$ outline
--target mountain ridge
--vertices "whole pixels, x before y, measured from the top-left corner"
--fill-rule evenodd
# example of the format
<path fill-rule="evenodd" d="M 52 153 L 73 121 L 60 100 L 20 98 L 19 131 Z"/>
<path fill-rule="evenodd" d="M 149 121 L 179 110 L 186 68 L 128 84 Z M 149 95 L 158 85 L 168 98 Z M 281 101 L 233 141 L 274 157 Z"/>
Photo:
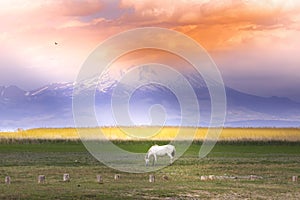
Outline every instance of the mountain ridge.
<path fill-rule="evenodd" d="M 63 83 L 51 83 L 30 91 L 23 90 L 16 86 L 0 86 L 0 129 L 12 129 L 20 127 L 24 128 L 43 127 L 74 127 L 72 112 L 72 99 L 74 83 L 70 82 Z M 227 115 L 225 125 L 232 126 L 262 126 L 266 121 L 266 126 L 285 127 L 287 123 L 296 127 L 300 127 L 300 103 L 285 97 L 262 97 L 241 92 L 226 86 L 227 104 Z M 146 111 L 154 104 L 160 104 L 166 107 L 166 111 L 173 117 L 171 121 L 167 121 L 168 125 L 175 125 L 179 123 L 180 114 L 178 110 L 180 107 L 176 96 L 162 87 L 151 85 L 153 92 L 145 86 L 134 93 L 131 100 L 133 107 L 133 113 L 136 113 L 134 119 L 142 118 L 141 123 L 149 121 L 148 116 L 143 118 Z M 113 120 L 109 108 L 109 104 L 113 89 L 118 85 L 115 81 L 110 80 L 109 84 L 99 83 L 97 87 L 96 98 L 96 108 L 103 110 L 102 114 L 107 116 L 102 125 L 112 125 Z M 202 120 L 199 126 L 205 126 L 209 125 L 210 113 L 210 106 L 209 93 L 206 87 L 198 83 L 195 78 L 193 88 L 201 107 L 202 104 Z M 122 85 L 119 87 L 126 87 Z"/>

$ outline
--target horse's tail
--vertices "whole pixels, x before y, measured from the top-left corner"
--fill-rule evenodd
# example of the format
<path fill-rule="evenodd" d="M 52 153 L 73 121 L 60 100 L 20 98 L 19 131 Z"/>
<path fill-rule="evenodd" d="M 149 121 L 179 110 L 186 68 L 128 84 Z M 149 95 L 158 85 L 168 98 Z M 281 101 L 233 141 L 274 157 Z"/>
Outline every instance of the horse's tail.
<path fill-rule="evenodd" d="M 176 152 L 175 148 L 173 148 L 173 150 L 171 154 L 174 158 Z"/>

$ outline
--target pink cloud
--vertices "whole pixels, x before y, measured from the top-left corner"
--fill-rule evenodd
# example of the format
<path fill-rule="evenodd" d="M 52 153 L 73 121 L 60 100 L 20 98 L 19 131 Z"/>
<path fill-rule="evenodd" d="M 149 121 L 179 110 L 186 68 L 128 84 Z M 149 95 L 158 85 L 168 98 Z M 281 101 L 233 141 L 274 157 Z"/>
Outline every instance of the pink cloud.
<path fill-rule="evenodd" d="M 26 63 L 26 66 L 49 75 L 49 79 L 56 80 L 68 77 L 68 81 L 75 77 L 81 64 L 88 55 L 100 42 L 117 33 L 134 28 L 148 26 L 156 26 L 168 28 L 179 31 L 195 39 L 211 53 L 225 74 L 254 74 L 255 72 L 266 73 L 271 70 L 273 74 L 286 74 L 286 76 L 296 77 L 294 70 L 299 71 L 299 66 L 296 60 L 299 50 L 300 43 L 298 39 L 300 28 L 300 5 L 298 1 L 290 0 L 286 1 L 280 0 L 256 1 L 226 0 L 220 1 L 213 0 L 209 1 L 183 0 L 174 1 L 168 0 L 164 1 L 150 0 L 137 1 L 129 0 L 122 0 L 116 8 L 122 14 L 116 18 L 112 18 L 99 15 L 107 5 L 107 1 L 19 1 L 13 0 L 0 2 L 0 40 L 1 44 L 0 51 L 10 59 L 21 59 L 20 63 Z M 139 63 L 143 63 L 142 54 L 136 54 Z M 171 57 L 161 54 L 163 58 L 157 61 L 163 62 Z M 128 64 L 136 60 L 133 56 L 128 56 Z M 275 63 L 285 63 L 285 69 L 281 68 Z M 56 47 L 53 42 L 59 42 Z M 264 70 L 259 68 L 264 65 Z M 249 60 L 245 64 L 245 59 Z"/>
<path fill-rule="evenodd" d="M 61 0 L 59 1 L 55 1 L 50 4 L 51 5 L 46 5 L 46 10 L 49 9 L 51 13 L 52 12 L 56 13 L 60 15 L 73 16 L 86 16 L 94 14 L 98 12 L 103 8 L 103 4 L 101 1 L 95 0 L 73 1 L 75 0 Z"/>
<path fill-rule="evenodd" d="M 282 28 L 283 32 L 286 29 L 296 29 L 295 25 L 299 24 L 300 4 L 295 1 L 261 1 L 225 0 L 221 1 L 217 0 L 205 1 L 186 1 L 182 0 L 176 1 L 155 1 L 151 0 L 136 2 L 132 0 L 123 0 L 120 6 L 124 8 L 132 7 L 134 12 L 123 16 L 122 21 L 125 24 L 131 24 L 137 26 L 158 26 L 170 28 L 180 31 L 192 37 L 209 49 L 219 49 L 226 48 L 235 42 L 241 42 L 244 37 L 254 37 L 258 31 Z"/>

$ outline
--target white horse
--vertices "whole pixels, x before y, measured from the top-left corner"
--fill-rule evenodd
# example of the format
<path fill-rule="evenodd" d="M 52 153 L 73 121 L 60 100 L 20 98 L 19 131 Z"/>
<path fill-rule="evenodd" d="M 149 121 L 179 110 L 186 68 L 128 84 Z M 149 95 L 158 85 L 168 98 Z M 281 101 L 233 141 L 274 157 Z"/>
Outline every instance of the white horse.
<path fill-rule="evenodd" d="M 145 162 L 147 167 L 148 166 L 149 160 L 152 155 L 153 157 L 153 164 L 154 166 L 157 161 L 157 156 L 164 156 L 166 155 L 170 157 L 170 164 L 172 164 L 174 156 L 175 156 L 176 149 L 175 148 L 173 145 L 164 145 L 162 146 L 154 145 L 152 146 L 151 146 L 147 153 L 145 157 Z"/>

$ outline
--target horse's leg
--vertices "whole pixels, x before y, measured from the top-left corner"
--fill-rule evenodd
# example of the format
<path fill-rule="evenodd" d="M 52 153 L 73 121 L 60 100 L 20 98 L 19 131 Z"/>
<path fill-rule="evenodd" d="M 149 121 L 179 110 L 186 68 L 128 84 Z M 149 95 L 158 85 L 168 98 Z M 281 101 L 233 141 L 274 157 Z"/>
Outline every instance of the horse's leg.
<path fill-rule="evenodd" d="M 153 154 L 153 158 L 154 156 L 153 161 L 153 167 L 155 165 L 157 161 L 157 157 L 156 154 Z"/>
<path fill-rule="evenodd" d="M 171 153 L 166 154 L 170 157 L 170 164 L 174 163 L 173 162 L 173 155 L 172 157 Z"/>
<path fill-rule="evenodd" d="M 145 157 L 145 167 L 149 166 L 148 165 L 149 159 L 148 153 Z"/>

